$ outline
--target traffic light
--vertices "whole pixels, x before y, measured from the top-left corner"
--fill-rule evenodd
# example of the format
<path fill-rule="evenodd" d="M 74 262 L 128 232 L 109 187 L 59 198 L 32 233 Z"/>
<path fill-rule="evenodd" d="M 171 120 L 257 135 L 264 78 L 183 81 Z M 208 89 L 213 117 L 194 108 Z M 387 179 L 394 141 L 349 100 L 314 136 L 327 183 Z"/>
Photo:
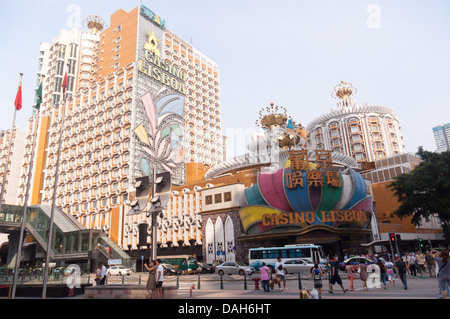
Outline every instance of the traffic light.
<path fill-rule="evenodd" d="M 145 211 L 150 195 L 151 184 L 150 183 L 149 176 L 143 176 L 145 177 L 140 177 L 136 179 L 135 185 L 134 185 L 136 190 L 135 197 L 130 203 L 131 209 L 127 216 L 139 214 L 143 211 Z"/>
<path fill-rule="evenodd" d="M 393 244 L 397 243 L 396 242 L 396 234 L 394 233 L 389 233 L 390 242 Z"/>
<path fill-rule="evenodd" d="M 422 238 L 418 238 L 419 246 L 421 248 L 425 247 L 424 246 L 423 243 L 423 239 Z"/>
<path fill-rule="evenodd" d="M 148 223 L 142 223 L 138 225 L 139 229 L 139 246 L 146 246 L 147 244 L 148 229 L 149 225 Z"/>

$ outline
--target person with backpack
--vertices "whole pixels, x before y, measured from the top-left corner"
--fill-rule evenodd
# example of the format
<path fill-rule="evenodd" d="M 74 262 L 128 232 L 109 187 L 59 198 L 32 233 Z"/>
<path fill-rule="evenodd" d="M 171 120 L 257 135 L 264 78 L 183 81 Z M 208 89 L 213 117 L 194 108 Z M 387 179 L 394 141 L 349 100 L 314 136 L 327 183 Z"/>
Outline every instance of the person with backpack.
<path fill-rule="evenodd" d="M 280 290 L 281 291 L 283 291 L 283 288 L 281 288 L 281 280 L 283 283 L 284 290 L 287 290 L 286 286 L 286 282 L 284 270 L 284 266 L 282 262 L 281 261 L 281 257 L 279 257 L 277 258 L 277 262 L 275 265 L 277 279 Z"/>
<path fill-rule="evenodd" d="M 312 275 L 314 282 L 314 287 L 318 292 L 319 299 L 321 299 L 323 286 L 322 280 L 322 276 L 325 275 L 324 271 L 320 268 L 318 263 L 317 262 L 314 264 L 314 268 L 312 271 Z"/>

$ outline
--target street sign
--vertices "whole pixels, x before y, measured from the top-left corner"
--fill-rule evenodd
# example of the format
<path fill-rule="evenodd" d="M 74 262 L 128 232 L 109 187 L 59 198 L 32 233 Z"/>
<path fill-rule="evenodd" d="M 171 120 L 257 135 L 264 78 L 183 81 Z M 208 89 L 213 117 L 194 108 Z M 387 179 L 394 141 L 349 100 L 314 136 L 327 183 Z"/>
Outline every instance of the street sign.
<path fill-rule="evenodd" d="M 110 259 L 112 260 L 108 260 L 108 265 L 118 265 L 122 264 L 122 260 L 120 259 Z"/>

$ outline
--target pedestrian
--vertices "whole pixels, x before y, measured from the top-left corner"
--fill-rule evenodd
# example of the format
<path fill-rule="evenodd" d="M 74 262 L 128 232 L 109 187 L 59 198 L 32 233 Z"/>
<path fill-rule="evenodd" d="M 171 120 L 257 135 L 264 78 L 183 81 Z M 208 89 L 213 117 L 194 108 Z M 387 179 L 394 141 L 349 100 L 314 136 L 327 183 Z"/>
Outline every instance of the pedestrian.
<path fill-rule="evenodd" d="M 422 253 L 418 251 L 415 255 L 416 260 L 418 268 L 417 269 L 420 274 L 421 279 L 422 278 L 425 278 L 424 274 L 425 270 L 425 259 Z"/>
<path fill-rule="evenodd" d="M 281 288 L 281 282 L 283 282 L 284 291 L 285 290 L 287 290 L 286 286 L 286 282 L 284 270 L 284 266 L 282 262 L 281 261 L 281 257 L 278 257 L 277 259 L 277 263 L 275 264 L 276 274 L 278 280 L 278 284 L 281 292 L 282 290 L 283 292 L 283 288 Z"/>
<path fill-rule="evenodd" d="M 106 268 L 103 262 L 101 262 L 100 265 L 101 270 L 100 272 L 100 276 L 99 285 L 105 285 L 106 277 Z"/>
<path fill-rule="evenodd" d="M 351 290 L 349 291 L 354 291 L 354 277 L 355 271 L 352 264 L 351 265 L 351 261 L 348 261 L 345 267 L 345 269 L 347 273 L 350 283 L 349 289 Z"/>
<path fill-rule="evenodd" d="M 379 259 L 377 264 L 380 270 L 380 280 L 383 284 L 383 288 L 386 289 L 386 280 L 387 270 L 385 265 L 381 259 Z"/>
<path fill-rule="evenodd" d="M 447 299 L 447 290 L 449 286 L 450 288 L 450 264 L 448 260 L 449 259 L 449 255 L 448 251 L 443 251 L 435 255 L 436 262 L 437 262 L 439 266 L 438 279 L 440 291 L 441 296 L 442 294 L 442 299 Z"/>
<path fill-rule="evenodd" d="M 412 276 L 416 277 L 417 275 L 416 268 L 415 263 L 416 265 L 416 260 L 414 255 L 410 252 L 407 257 L 407 263 L 408 263 L 411 276 Z"/>
<path fill-rule="evenodd" d="M 425 258 L 426 265 L 429 271 L 430 275 L 430 277 L 435 277 L 436 275 L 436 262 L 434 257 L 431 253 L 430 251 L 427 251 Z"/>
<path fill-rule="evenodd" d="M 101 285 L 100 284 L 101 273 L 102 265 L 100 262 L 96 270 L 95 281 L 97 286 Z"/>
<path fill-rule="evenodd" d="M 324 271 L 320 268 L 318 263 L 316 262 L 314 265 L 314 270 L 313 268 L 312 274 L 314 282 L 314 287 L 318 292 L 319 299 L 321 299 L 323 287 L 322 278 L 323 275 L 325 275 Z"/>
<path fill-rule="evenodd" d="M 270 292 L 269 280 L 270 278 L 270 270 L 266 265 L 264 261 L 260 270 L 260 277 L 264 291 L 265 292 Z"/>
<path fill-rule="evenodd" d="M 390 258 L 387 258 L 386 261 L 385 265 L 386 267 L 387 279 L 389 280 L 390 286 L 395 286 L 394 271 L 394 266 Z"/>
<path fill-rule="evenodd" d="M 158 299 L 162 299 L 162 289 L 164 274 L 164 269 L 162 265 L 161 266 L 161 261 L 162 260 L 158 259 L 156 261 L 156 267 L 157 265 L 156 272 L 156 290 L 158 298 Z"/>
<path fill-rule="evenodd" d="M 334 260 L 333 258 L 331 261 L 331 275 L 329 279 L 329 293 L 333 293 L 332 286 L 336 283 L 339 285 L 344 293 L 348 291 L 348 289 L 345 289 L 342 283 L 342 280 L 340 276 L 339 275 L 339 264 L 337 260 L 337 255 Z"/>
<path fill-rule="evenodd" d="M 151 299 L 155 299 L 155 295 L 157 295 L 156 290 L 156 266 L 155 261 L 150 261 L 150 268 L 145 262 L 144 264 L 145 268 L 149 271 L 149 275 L 146 286 L 147 290 L 149 290 L 151 298 Z"/>
<path fill-rule="evenodd" d="M 367 278 L 368 280 L 369 275 L 367 271 L 367 266 L 364 261 L 359 264 L 360 276 L 360 278 L 363 283 L 363 289 L 366 291 L 368 291 L 367 282 Z"/>
<path fill-rule="evenodd" d="M 406 263 L 401 259 L 403 258 L 398 257 L 397 260 L 396 265 L 396 269 L 401 281 L 402 281 L 405 291 L 407 288 L 407 281 L 406 276 L 407 272 Z"/>

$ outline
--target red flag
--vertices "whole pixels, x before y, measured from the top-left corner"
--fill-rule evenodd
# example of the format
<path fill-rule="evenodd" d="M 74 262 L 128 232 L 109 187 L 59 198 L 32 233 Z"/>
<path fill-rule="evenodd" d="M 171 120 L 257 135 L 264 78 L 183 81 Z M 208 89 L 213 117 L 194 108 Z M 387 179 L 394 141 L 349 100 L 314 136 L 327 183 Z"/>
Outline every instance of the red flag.
<path fill-rule="evenodd" d="M 63 97 L 65 94 L 65 92 L 68 85 L 68 76 L 66 71 L 62 85 L 63 89 Z"/>
<path fill-rule="evenodd" d="M 22 83 L 20 83 L 19 86 L 16 96 L 14 104 L 16 108 L 17 111 L 21 110 L 22 106 Z"/>

